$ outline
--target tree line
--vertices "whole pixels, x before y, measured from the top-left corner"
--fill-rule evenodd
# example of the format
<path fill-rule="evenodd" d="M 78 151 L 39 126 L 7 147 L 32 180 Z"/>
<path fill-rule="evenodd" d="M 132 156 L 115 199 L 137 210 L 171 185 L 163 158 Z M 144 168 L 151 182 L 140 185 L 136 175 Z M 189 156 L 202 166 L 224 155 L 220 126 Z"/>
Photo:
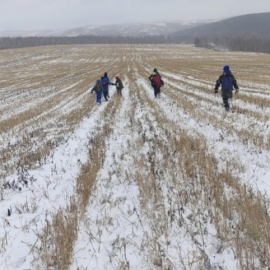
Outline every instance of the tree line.
<path fill-rule="evenodd" d="M 0 38 L 0 49 L 6 49 L 17 48 L 38 46 L 59 45 L 82 44 L 160 44 L 185 43 L 192 43 L 184 37 L 180 37 L 150 36 L 134 37 L 130 36 L 101 36 L 85 35 L 80 36 L 68 37 L 56 37 L 52 36 L 48 37 L 39 37 L 35 36 L 31 37 L 4 37 Z"/>
<path fill-rule="evenodd" d="M 225 37 L 221 38 L 210 39 L 204 38 L 195 38 L 194 43 L 195 47 L 200 47 L 219 50 L 239 51 L 248 52 L 269 53 L 270 53 L 270 39 L 268 38 L 265 39 L 252 37 L 251 38 L 239 37 L 234 38 L 230 37 Z"/>
<path fill-rule="evenodd" d="M 195 41 L 192 37 L 170 36 L 144 36 L 140 37 L 126 36 L 105 36 L 83 35 L 84 36 L 66 37 L 56 37 L 52 36 L 48 37 L 4 37 L 0 38 L 0 49 L 6 49 L 28 47 L 38 46 L 59 45 L 84 44 L 173 44 L 186 43 L 190 44 L 194 43 L 195 47 L 200 47 L 218 50 L 241 51 L 251 52 L 270 53 L 270 39 L 264 39 L 252 37 L 252 38 L 239 37 L 235 38 L 234 37 L 212 38 L 195 38 Z"/>

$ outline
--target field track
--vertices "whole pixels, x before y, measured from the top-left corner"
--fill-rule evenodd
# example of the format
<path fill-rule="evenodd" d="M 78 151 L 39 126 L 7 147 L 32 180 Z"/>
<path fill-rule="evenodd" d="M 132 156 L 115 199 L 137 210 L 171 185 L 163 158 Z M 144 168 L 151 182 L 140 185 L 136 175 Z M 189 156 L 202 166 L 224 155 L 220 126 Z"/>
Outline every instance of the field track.
<path fill-rule="evenodd" d="M 111 45 L 75 46 L 38 47 L 0 51 L 0 177 L 1 181 L 0 260 L 0 269 L 49 269 L 60 270 L 72 269 L 162 270 L 196 269 L 218 270 L 249 269 L 268 270 L 270 265 L 270 91 L 269 54 L 218 52 L 182 45 L 159 46 L 147 45 Z M 220 94 L 214 94 L 214 85 L 225 64 L 229 64 L 241 90 L 233 99 L 233 112 L 225 113 Z M 95 104 L 95 95 L 90 93 L 91 87 L 107 71 L 111 81 L 119 74 L 124 84 L 123 97 L 118 97 L 114 86 L 110 87 L 110 100 L 99 105 Z M 159 100 L 155 98 L 148 78 L 154 67 L 158 69 L 165 83 Z"/>

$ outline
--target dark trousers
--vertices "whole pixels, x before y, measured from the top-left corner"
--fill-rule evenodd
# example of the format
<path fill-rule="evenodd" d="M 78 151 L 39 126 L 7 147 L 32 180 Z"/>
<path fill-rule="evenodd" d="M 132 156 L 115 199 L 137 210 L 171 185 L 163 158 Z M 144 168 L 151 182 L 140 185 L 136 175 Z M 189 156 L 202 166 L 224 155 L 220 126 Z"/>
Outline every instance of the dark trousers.
<path fill-rule="evenodd" d="M 117 89 L 117 94 L 121 96 L 122 96 L 122 89 Z"/>
<path fill-rule="evenodd" d="M 224 107 L 227 111 L 228 109 L 229 111 L 230 107 L 228 100 L 231 99 L 232 99 L 232 90 L 230 90 L 226 91 L 222 90 L 222 95 Z"/>
<path fill-rule="evenodd" d="M 159 97 L 160 95 L 160 88 L 159 87 L 155 87 L 154 89 L 154 93 L 155 97 Z"/>
<path fill-rule="evenodd" d="M 103 92 L 103 95 L 106 101 L 108 101 L 108 96 L 109 98 L 108 93 L 109 92 Z"/>

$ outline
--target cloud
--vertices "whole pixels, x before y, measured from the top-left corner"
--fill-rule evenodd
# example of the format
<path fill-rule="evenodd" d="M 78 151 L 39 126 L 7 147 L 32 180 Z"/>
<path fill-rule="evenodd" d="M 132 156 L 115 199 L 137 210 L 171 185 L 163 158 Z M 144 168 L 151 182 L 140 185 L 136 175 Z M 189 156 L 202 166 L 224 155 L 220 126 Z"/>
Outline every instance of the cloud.
<path fill-rule="evenodd" d="M 237 5 L 235 0 L 195 0 L 100 0 L 6 0 L 0 1 L 0 31 L 15 30 L 33 30 L 56 29 L 73 28 L 86 25 L 93 25 L 122 23 L 163 21 L 182 20 L 192 20 L 222 18 L 257 12 L 263 12 L 270 11 L 270 0 L 237 0 Z"/>

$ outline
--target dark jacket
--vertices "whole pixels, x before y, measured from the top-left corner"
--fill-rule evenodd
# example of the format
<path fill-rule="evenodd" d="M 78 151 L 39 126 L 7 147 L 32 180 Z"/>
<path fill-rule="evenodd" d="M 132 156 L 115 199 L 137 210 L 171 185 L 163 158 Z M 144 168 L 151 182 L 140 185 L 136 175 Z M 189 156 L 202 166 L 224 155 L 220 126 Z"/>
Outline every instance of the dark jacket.
<path fill-rule="evenodd" d="M 115 83 L 117 91 L 118 90 L 122 90 L 124 87 L 123 88 L 123 84 L 121 80 L 122 79 L 117 79 Z"/>
<path fill-rule="evenodd" d="M 239 89 L 238 85 L 237 84 L 236 80 L 230 71 L 224 71 L 224 72 L 219 78 L 216 83 L 215 90 L 217 91 L 221 84 L 222 89 L 220 90 L 225 91 L 232 91 L 234 89 Z"/>

